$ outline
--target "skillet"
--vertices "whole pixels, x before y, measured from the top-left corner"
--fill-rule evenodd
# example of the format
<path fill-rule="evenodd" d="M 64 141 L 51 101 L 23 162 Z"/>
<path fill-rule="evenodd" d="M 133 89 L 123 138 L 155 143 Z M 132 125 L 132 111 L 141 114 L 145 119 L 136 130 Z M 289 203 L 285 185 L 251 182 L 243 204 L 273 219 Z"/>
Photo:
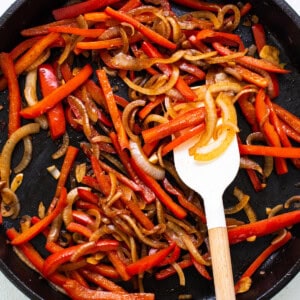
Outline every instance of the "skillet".
<path fill-rule="evenodd" d="M 280 77 L 281 94 L 276 101 L 294 113 L 300 116 L 300 103 L 297 99 L 300 95 L 300 17 L 282 0 L 253 0 L 253 13 L 259 16 L 268 33 L 268 42 L 278 47 L 281 52 L 281 60 L 287 63 L 286 68 L 292 70 L 290 74 Z M 294 239 L 267 260 L 253 277 L 253 283 L 250 291 L 244 294 L 238 295 L 237 299 L 269 299 L 285 286 L 300 270 L 300 226 L 298 225 L 293 228 Z M 34 153 L 35 159 L 26 171 L 23 183 L 19 191 L 19 195 L 22 205 L 21 215 L 28 214 L 33 215 L 36 211 L 37 205 L 42 198 L 46 205 L 51 199 L 51 191 L 55 186 L 55 181 L 48 176 L 45 170 L 51 163 L 48 152 L 53 153 L 58 146 L 48 140 L 44 134 L 39 134 L 34 140 Z M 21 29 L 33 26 L 51 20 L 50 11 L 66 2 L 61 0 L 17 0 L 0 21 L 0 51 L 8 51 L 21 40 L 19 33 Z M 0 229 L 0 268 L 11 281 L 31 299 L 68 299 L 50 287 L 47 282 L 21 262 L 6 242 L 5 229 L 17 224 L 10 220 L 5 220 Z M 289 164 L 289 173 L 280 177 L 272 176 L 268 182 L 268 188 L 257 194 L 253 192 L 247 179 L 241 172 L 225 194 L 225 204 L 230 203 L 232 186 L 238 185 L 242 190 L 251 195 L 251 200 L 258 213 L 258 218 L 265 218 L 265 207 L 271 207 L 283 202 L 292 195 L 299 194 L 299 184 L 300 180 L 299 171 Z M 160 282 L 155 282 L 150 278 L 145 280 L 145 291 L 156 292 L 156 299 L 177 299 L 177 294 L 188 293 L 193 294 L 194 299 L 214 299 L 213 284 L 200 277 L 190 269 L 186 273 L 187 285 L 183 288 L 178 286 L 176 277 Z M 271 237 L 259 238 L 254 244 L 242 243 L 231 248 L 235 281 L 255 257 L 270 241 Z M 6 106 L 0 113 L 0 150 L 7 137 L 5 124 L 6 116 Z M 252 37 L 241 28 L 239 30 L 247 47 L 252 43 Z M 72 144 L 77 144 L 82 138 L 79 133 L 72 136 Z M 6 103 L 7 91 L 0 93 L 0 104 Z M 15 164 L 21 155 L 22 149 L 18 147 L 15 153 Z M 241 123 L 242 135 L 246 134 L 247 128 L 246 124 Z M 34 243 L 37 248 L 41 248 L 38 238 Z M 182 7 L 176 7 L 176 12 L 183 12 Z"/>

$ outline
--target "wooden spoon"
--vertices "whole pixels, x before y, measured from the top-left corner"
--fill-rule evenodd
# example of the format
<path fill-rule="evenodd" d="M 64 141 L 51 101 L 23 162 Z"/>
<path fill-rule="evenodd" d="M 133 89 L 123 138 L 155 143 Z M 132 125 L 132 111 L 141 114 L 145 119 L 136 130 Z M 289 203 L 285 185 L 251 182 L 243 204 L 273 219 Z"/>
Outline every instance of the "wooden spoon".
<path fill-rule="evenodd" d="M 227 186 L 232 182 L 236 175 L 239 168 L 240 158 L 236 137 L 234 139 L 224 153 L 220 156 L 210 161 L 204 162 L 195 161 L 193 157 L 189 155 L 188 150 L 195 142 L 190 140 L 174 149 L 174 154 L 175 166 L 179 175 L 185 184 L 200 194 L 203 198 L 207 222 L 209 241 L 212 263 L 216 299 L 229 300 L 235 299 L 234 287 L 228 237 L 225 219 L 223 201 L 222 196 Z"/>

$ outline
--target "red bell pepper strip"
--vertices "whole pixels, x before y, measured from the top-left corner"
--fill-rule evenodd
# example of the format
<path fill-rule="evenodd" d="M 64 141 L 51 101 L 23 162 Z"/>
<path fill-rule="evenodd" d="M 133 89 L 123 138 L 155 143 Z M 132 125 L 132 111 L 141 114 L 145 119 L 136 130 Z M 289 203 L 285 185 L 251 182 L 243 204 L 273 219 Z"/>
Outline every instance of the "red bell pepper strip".
<path fill-rule="evenodd" d="M 119 12 L 109 7 L 108 6 L 105 10 L 105 14 L 106 13 L 113 18 L 121 22 L 125 22 L 131 25 L 137 30 L 140 32 L 147 38 L 153 42 L 171 50 L 175 50 L 177 46 L 176 45 L 175 43 L 171 42 L 170 41 L 154 31 L 148 27 L 144 25 L 127 14 L 123 12 Z"/>
<path fill-rule="evenodd" d="M 55 271 L 60 265 L 69 261 L 72 256 L 82 245 L 83 244 L 80 244 L 66 248 L 63 248 L 63 250 L 54 253 L 48 256 L 45 261 L 43 266 L 43 270 L 42 274 L 46 277 L 48 277 L 55 272 Z M 108 251 L 116 250 L 119 245 L 119 242 L 115 240 L 102 239 L 97 242 L 96 242 L 94 246 L 88 250 L 87 250 L 85 254 L 90 254 L 95 253 L 101 251 L 107 252 Z"/>
<path fill-rule="evenodd" d="M 182 114 L 166 123 L 162 123 L 156 126 L 142 131 L 142 135 L 145 143 L 150 143 L 159 140 L 179 131 L 183 129 L 197 125 L 204 122 L 205 116 L 205 109 L 202 107 L 198 108 L 194 108 Z"/>
<path fill-rule="evenodd" d="M 66 123 L 62 103 L 58 103 L 48 111 L 47 116 L 51 136 L 54 140 L 60 137 L 65 133 L 66 129 Z M 53 68 L 50 64 L 42 64 L 38 69 L 39 79 L 41 90 L 43 97 L 46 97 L 56 89 L 58 88 L 59 84 Z"/>
<path fill-rule="evenodd" d="M 218 42 L 222 44 L 223 45 L 234 46 L 238 46 L 239 51 L 243 51 L 245 48 L 244 44 L 239 35 L 231 33 L 222 32 L 216 31 L 209 29 L 204 29 L 200 31 L 199 31 L 196 37 L 197 40 L 206 41 L 210 43 L 214 42 Z"/>
<path fill-rule="evenodd" d="M 140 0 L 129 0 L 127 1 L 126 1 L 124 5 L 118 10 L 120 11 L 127 12 L 142 5 L 142 4 Z"/>
<path fill-rule="evenodd" d="M 300 148 L 298 147 L 279 147 L 271 146 L 251 145 L 239 144 L 239 150 L 241 155 L 258 155 L 269 156 L 285 158 L 300 158 Z"/>
<path fill-rule="evenodd" d="M 155 278 L 158 280 L 162 280 L 167 278 L 177 273 L 173 266 L 170 266 L 166 268 L 159 271 L 160 272 L 155 273 Z M 181 269 L 185 269 L 193 265 L 193 263 L 191 259 L 185 259 L 177 263 Z"/>
<path fill-rule="evenodd" d="M 299 143 L 300 143 L 300 134 L 296 131 L 290 126 L 286 123 L 281 120 L 280 121 L 281 125 L 283 129 L 289 138 L 290 138 Z"/>
<path fill-rule="evenodd" d="M 289 227 L 300 222 L 300 210 L 296 210 L 278 215 L 265 219 L 255 222 L 238 226 L 233 228 L 229 228 L 228 230 L 229 244 L 235 244 L 241 242 L 252 236 L 261 237 L 275 232 L 279 230 L 284 228 Z"/>
<path fill-rule="evenodd" d="M 13 245 L 19 245 L 23 243 L 27 242 L 36 236 L 40 233 L 61 213 L 63 209 L 67 204 L 66 200 L 67 194 L 66 190 L 67 189 L 63 188 L 60 193 L 60 197 L 54 210 L 39 222 L 35 224 L 12 240 L 11 243 Z"/>
<path fill-rule="evenodd" d="M 221 6 L 216 4 L 203 1 L 187 0 L 174 0 L 172 1 L 183 6 L 191 8 L 197 10 L 205 10 L 209 11 L 218 12 L 221 8 Z"/>
<path fill-rule="evenodd" d="M 173 186 L 171 184 L 166 177 L 163 180 L 163 184 L 166 190 L 170 193 L 176 196 L 177 196 L 178 200 L 179 203 L 185 208 L 197 216 L 198 216 L 202 223 L 206 224 L 206 219 L 205 214 L 203 210 L 186 199 L 184 195 L 180 190 Z"/>
<path fill-rule="evenodd" d="M 78 195 L 81 199 L 90 203 L 97 204 L 98 204 L 99 200 L 99 197 L 97 195 L 90 191 L 86 189 L 82 188 L 78 188 L 77 191 L 78 191 Z"/>
<path fill-rule="evenodd" d="M 132 166 L 137 174 L 146 185 L 151 188 L 151 189 L 155 194 L 160 201 L 177 217 L 181 219 L 185 218 L 187 214 L 185 210 L 179 205 L 173 201 L 173 199 L 169 196 L 155 179 L 147 174 L 137 165 L 133 159 L 129 159 Z"/>
<path fill-rule="evenodd" d="M 262 24 L 261 23 L 257 23 L 257 24 L 252 25 L 252 27 L 251 27 L 254 38 L 255 44 L 257 48 L 258 52 L 259 53 L 266 44 L 266 36 L 264 28 Z"/>
<path fill-rule="evenodd" d="M 132 276 L 135 275 L 140 274 L 146 271 L 158 266 L 174 249 L 176 245 L 175 243 L 172 244 L 164 249 L 160 250 L 154 254 L 147 256 L 145 256 L 135 262 L 132 263 L 126 266 L 126 270 L 128 274 Z"/>
<path fill-rule="evenodd" d="M 117 136 L 115 132 L 110 132 L 110 137 L 118 155 L 130 178 L 141 188 L 140 192 L 139 192 L 143 198 L 147 203 L 152 203 L 155 199 L 155 195 L 151 189 L 138 177 L 131 164 L 130 165 L 129 154 L 124 150 L 122 150 L 120 144 L 119 144 Z"/>
<path fill-rule="evenodd" d="M 107 255 L 109 260 L 124 281 L 128 281 L 131 277 L 127 272 L 125 263 L 121 260 L 117 252 L 118 251 L 109 251 Z"/>
<path fill-rule="evenodd" d="M 44 260 L 41 256 L 30 243 L 24 243 L 22 244 L 14 247 L 16 247 L 21 251 L 30 262 L 37 270 L 41 275 L 42 273 L 43 266 L 44 264 Z M 66 282 L 67 278 L 67 277 L 55 272 L 48 279 L 55 284 L 61 286 Z M 6 232 L 7 237 L 11 240 L 13 240 L 19 236 L 20 234 L 13 228 L 9 228 Z"/>
<path fill-rule="evenodd" d="M 26 51 L 34 45 L 37 41 L 41 39 L 41 38 L 39 35 L 38 37 L 34 37 L 26 39 L 18 44 L 17 46 L 10 51 L 11 58 L 14 60 L 15 60 Z"/>
<path fill-rule="evenodd" d="M 120 145 L 122 149 L 128 148 L 128 140 L 126 132 L 122 123 L 121 117 L 116 103 L 110 83 L 104 70 L 97 70 L 96 73 L 100 84 L 102 88 L 103 92 L 111 118 L 118 136 L 118 140 Z"/>
<path fill-rule="evenodd" d="M 52 13 L 55 19 L 57 20 L 68 19 L 76 17 L 82 14 L 89 13 L 87 12 L 95 11 L 99 9 L 115 3 L 119 1 L 117 0 L 101 0 L 103 1 L 95 0 L 90 0 L 86 1 L 67 6 L 53 10 Z"/>
<path fill-rule="evenodd" d="M 77 281 L 69 279 L 71 280 L 67 280 L 63 287 L 64 289 L 71 298 L 75 300 L 93 299 L 94 300 L 116 300 L 114 299 L 123 300 L 154 300 L 154 294 L 148 293 L 130 293 L 132 294 L 127 293 L 117 292 L 103 291 L 92 289 L 87 288 L 81 285 Z"/>
<path fill-rule="evenodd" d="M 268 61 L 248 56 L 242 56 L 244 57 L 239 57 L 235 59 L 235 61 L 242 64 L 246 66 L 248 65 L 257 68 L 271 72 L 282 74 L 286 74 L 290 72 L 290 70 L 287 70 L 279 67 Z M 229 55 L 235 53 L 228 48 L 217 42 L 213 42 L 212 45 L 215 50 L 219 52 L 220 55 Z"/>
<path fill-rule="evenodd" d="M 247 269 L 242 275 L 239 280 L 235 285 L 235 289 L 238 290 L 239 285 L 241 281 L 245 278 L 249 277 L 250 278 L 255 272 L 264 262 L 267 258 L 290 240 L 291 240 L 292 236 L 290 232 L 287 232 L 285 236 L 279 241 L 275 243 L 272 243 L 261 253 L 259 255 L 251 264 Z"/>
<path fill-rule="evenodd" d="M 76 90 L 79 87 L 89 78 L 93 71 L 92 67 L 88 63 L 71 79 L 64 84 L 60 86 L 51 93 L 38 102 L 34 105 L 30 107 L 23 109 L 20 113 L 22 117 L 31 119 L 39 116 L 46 112 L 60 102 L 66 97 Z"/>
<path fill-rule="evenodd" d="M 9 136 L 18 129 L 21 125 L 21 119 L 19 114 L 21 110 L 22 103 L 20 90 L 15 69 L 14 63 L 9 53 L 2 52 L 0 55 L 0 63 L 1 69 L 7 81 L 8 85 L 9 108 L 8 109 L 8 136 Z"/>
<path fill-rule="evenodd" d="M 263 133 L 266 138 L 268 144 L 271 146 L 281 147 L 282 146 L 280 140 L 280 139 L 273 125 L 269 122 L 267 105 L 266 104 L 265 99 L 268 97 L 263 89 L 260 89 L 256 96 L 255 102 L 255 106 L 257 121 L 260 126 Z M 275 161 L 275 167 L 278 174 L 284 174 L 288 172 L 288 170 L 286 162 L 284 158 L 276 158 Z"/>

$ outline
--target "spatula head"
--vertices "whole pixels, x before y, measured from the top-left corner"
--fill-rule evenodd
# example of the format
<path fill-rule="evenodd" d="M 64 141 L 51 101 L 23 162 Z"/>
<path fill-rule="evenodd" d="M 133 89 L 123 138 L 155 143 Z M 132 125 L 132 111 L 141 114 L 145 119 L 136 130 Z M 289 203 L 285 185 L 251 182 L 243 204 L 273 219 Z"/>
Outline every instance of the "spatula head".
<path fill-rule="evenodd" d="M 238 171 L 240 162 L 240 158 L 237 140 L 235 137 L 228 148 L 217 158 L 206 162 L 196 161 L 193 156 L 190 156 L 188 150 L 195 142 L 195 140 L 190 140 L 175 148 L 174 155 L 175 166 L 178 173 L 183 182 L 188 186 L 201 195 L 204 201 L 205 209 L 208 223 L 208 227 L 215 227 L 219 225 L 218 221 L 219 219 L 224 227 L 224 217 L 220 216 L 220 214 L 224 216 L 223 202 L 222 198 L 224 191 L 227 187 L 234 179 Z M 212 211 L 213 216 L 209 217 L 209 211 Z"/>

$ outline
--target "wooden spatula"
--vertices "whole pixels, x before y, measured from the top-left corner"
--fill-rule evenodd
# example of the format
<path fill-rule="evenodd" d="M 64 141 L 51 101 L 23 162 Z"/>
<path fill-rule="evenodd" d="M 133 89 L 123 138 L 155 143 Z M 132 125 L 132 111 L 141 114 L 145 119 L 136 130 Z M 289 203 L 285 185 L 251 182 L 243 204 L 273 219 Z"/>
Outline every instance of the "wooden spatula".
<path fill-rule="evenodd" d="M 235 299 L 234 287 L 228 237 L 225 220 L 223 202 L 223 194 L 228 185 L 232 182 L 236 175 L 240 164 L 240 157 L 236 137 L 222 155 L 213 160 L 202 162 L 195 161 L 193 157 L 189 155 L 188 150 L 195 142 L 190 140 L 179 146 L 174 151 L 175 166 L 179 175 L 185 184 L 190 187 L 202 196 L 204 204 L 207 221 L 208 232 L 212 263 L 213 274 L 216 297 L 219 300 L 230 300 Z"/>

